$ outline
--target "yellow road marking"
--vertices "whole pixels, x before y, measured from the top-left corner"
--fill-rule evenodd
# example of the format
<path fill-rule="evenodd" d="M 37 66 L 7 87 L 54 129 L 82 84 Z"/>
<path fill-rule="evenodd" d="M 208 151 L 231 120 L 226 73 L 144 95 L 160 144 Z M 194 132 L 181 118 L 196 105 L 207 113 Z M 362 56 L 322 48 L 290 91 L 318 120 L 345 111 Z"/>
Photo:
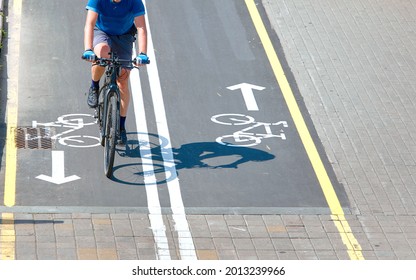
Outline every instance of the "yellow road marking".
<path fill-rule="evenodd" d="M 17 110 L 11 106 L 8 102 L 8 112 L 7 117 L 8 121 L 7 124 L 6 153 L 5 179 L 4 201 L 4 205 L 11 207 L 15 205 L 15 200 L 16 178 L 16 161 L 17 153 L 15 143 L 15 129 L 17 126 Z"/>
<path fill-rule="evenodd" d="M 347 249 L 351 259 L 364 259 L 361 252 L 361 247 L 355 238 L 345 218 L 343 209 L 326 170 L 305 122 L 281 64 L 256 6 L 254 0 L 245 0 L 247 6 L 253 22 L 265 50 L 268 59 L 288 107 L 291 115 L 301 139 L 316 175 L 329 207 L 335 224 Z"/>
<path fill-rule="evenodd" d="M 18 99 L 18 58 L 20 46 L 20 23 L 22 8 L 22 0 L 13 0 L 13 13 L 12 15 L 15 25 L 10 27 L 9 53 L 13 52 L 13 56 L 9 56 L 8 64 L 9 76 L 7 83 L 8 87 L 7 116 L 7 126 L 5 164 L 4 205 L 10 207 L 15 206 L 16 190 L 16 168 L 17 150 L 15 144 L 15 132 L 17 127 Z M 1 213 L 0 220 L 0 260 L 15 260 L 15 246 L 16 236 L 14 224 L 14 215 L 11 213 Z"/>
<path fill-rule="evenodd" d="M 5 177 L 4 196 L 4 205 L 11 207 L 15 205 L 16 181 L 16 162 L 17 152 L 15 144 L 15 132 L 17 127 L 18 101 L 18 57 L 20 46 L 20 22 L 22 10 L 22 0 L 13 0 L 13 17 L 15 20 L 15 26 L 10 29 L 13 42 L 9 47 L 9 52 L 13 52 L 15 61 L 12 61 L 10 68 L 14 67 L 13 73 L 10 73 L 8 81 L 8 90 L 7 113 L 7 124 L 6 147 Z"/>

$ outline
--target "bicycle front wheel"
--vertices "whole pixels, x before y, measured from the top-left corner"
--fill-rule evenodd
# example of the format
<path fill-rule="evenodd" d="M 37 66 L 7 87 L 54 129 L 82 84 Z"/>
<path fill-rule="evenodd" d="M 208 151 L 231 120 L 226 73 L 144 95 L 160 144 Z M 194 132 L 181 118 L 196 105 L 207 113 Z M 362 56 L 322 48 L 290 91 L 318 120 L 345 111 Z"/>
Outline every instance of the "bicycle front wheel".
<path fill-rule="evenodd" d="M 109 93 L 108 107 L 106 117 L 105 137 L 104 156 L 104 169 L 105 175 L 109 178 L 111 178 L 113 173 L 113 167 L 115 154 L 117 122 L 117 95 L 114 93 Z"/>

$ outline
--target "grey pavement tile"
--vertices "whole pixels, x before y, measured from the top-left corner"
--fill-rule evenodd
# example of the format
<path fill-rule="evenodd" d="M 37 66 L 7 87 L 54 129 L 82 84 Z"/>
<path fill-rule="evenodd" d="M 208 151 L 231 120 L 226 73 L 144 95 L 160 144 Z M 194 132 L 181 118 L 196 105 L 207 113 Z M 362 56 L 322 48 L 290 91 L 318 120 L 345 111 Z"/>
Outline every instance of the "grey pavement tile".
<path fill-rule="evenodd" d="M 276 252 L 275 251 L 267 250 L 256 250 L 256 253 L 259 260 L 277 260 L 278 258 L 278 256 Z"/>
<path fill-rule="evenodd" d="M 57 236 L 56 239 L 56 244 L 57 248 L 75 248 L 76 246 L 76 244 L 75 237 L 71 236 L 66 236 L 60 237 L 62 236 Z"/>
<path fill-rule="evenodd" d="M 226 222 L 228 226 L 241 226 L 246 225 L 246 222 L 243 215 L 224 215 L 225 222 Z"/>
<path fill-rule="evenodd" d="M 271 238 L 272 242 L 276 251 L 293 251 L 294 249 L 291 239 L 287 238 Z"/>
<path fill-rule="evenodd" d="M 329 239 L 330 238 L 325 238 L 319 239 L 311 238 L 310 241 L 314 250 L 318 251 L 319 250 L 333 250 L 333 248 L 332 244 Z"/>
<path fill-rule="evenodd" d="M 138 248 L 138 251 L 139 259 L 144 260 L 156 260 L 157 258 L 156 252 L 154 248 Z"/>
<path fill-rule="evenodd" d="M 115 240 L 117 248 L 117 249 L 121 250 L 126 249 L 136 248 L 136 243 L 134 237 L 122 236 L 117 237 L 116 235 Z"/>
<path fill-rule="evenodd" d="M 238 256 L 236 251 L 235 250 L 223 249 L 218 249 L 217 251 L 217 255 L 219 260 L 238 260 Z"/>
<path fill-rule="evenodd" d="M 283 221 L 284 225 L 288 226 L 289 225 L 293 226 L 296 225 L 302 226 L 303 224 L 301 217 L 298 215 L 282 215 L 281 217 Z"/>
<path fill-rule="evenodd" d="M 250 236 L 250 234 L 248 228 L 245 226 L 228 226 L 228 229 L 232 238 L 249 238 Z"/>
<path fill-rule="evenodd" d="M 281 260 L 299 260 L 298 256 L 295 251 L 277 251 L 278 258 Z"/>
<path fill-rule="evenodd" d="M 20 242 L 16 244 L 15 249 L 16 259 L 21 260 L 35 260 L 37 259 L 36 248 L 36 244 L 32 242 Z"/>
<path fill-rule="evenodd" d="M 15 238 L 15 242 L 16 242 L 15 244 L 17 245 L 21 243 L 27 243 L 25 242 L 29 243 L 31 242 L 35 243 L 36 241 L 36 237 L 33 235 L 16 235 Z"/>
<path fill-rule="evenodd" d="M 193 242 L 196 250 L 213 250 L 215 249 L 215 245 L 212 239 L 213 238 L 193 238 Z"/>
<path fill-rule="evenodd" d="M 151 229 L 150 221 L 147 219 L 131 219 L 131 226 L 134 236 L 149 236 L 149 237 L 153 236 L 153 233 Z"/>
<path fill-rule="evenodd" d="M 375 252 L 374 250 L 376 257 L 377 255 L 378 260 L 397 260 L 397 256 L 395 254 L 392 250 L 385 251 L 381 250 L 376 250 Z"/>
<path fill-rule="evenodd" d="M 336 255 L 335 251 L 331 250 L 316 250 L 315 253 L 318 260 L 338 260 L 338 256 Z"/>
<path fill-rule="evenodd" d="M 110 216 L 111 220 L 122 220 L 127 221 L 131 218 L 129 218 L 129 214 L 127 213 L 111 213 Z"/>
<path fill-rule="evenodd" d="M 220 231 L 225 228 L 226 228 L 227 224 L 225 220 L 223 215 L 206 215 L 205 218 L 209 227 L 210 231 Z"/>
<path fill-rule="evenodd" d="M 146 236 L 137 236 L 134 238 L 136 245 L 136 247 L 139 249 L 151 249 L 155 247 L 155 242 L 154 237 Z"/>
<path fill-rule="evenodd" d="M 116 245 L 115 242 L 96 242 L 96 246 L 97 250 L 100 249 L 116 249 Z"/>
<path fill-rule="evenodd" d="M 56 259 L 59 260 L 77 260 L 77 252 L 75 248 L 59 248 L 58 246 L 56 253 Z"/>
<path fill-rule="evenodd" d="M 227 238 L 219 237 L 218 238 L 214 238 L 212 239 L 214 244 L 217 251 L 220 250 L 231 250 L 235 249 L 235 247 L 233 242 L 231 238 Z"/>
<path fill-rule="evenodd" d="M 292 239 L 291 241 L 293 246 L 296 251 L 301 250 L 313 250 L 313 247 L 310 240 L 307 238 L 304 238 L 300 239 Z"/>
<path fill-rule="evenodd" d="M 93 235 L 93 229 L 92 220 L 88 219 L 74 219 L 73 222 L 73 226 L 75 234 L 75 235 L 79 236 L 84 235 Z"/>
<path fill-rule="evenodd" d="M 319 259 L 315 252 L 316 251 L 310 250 L 305 251 L 303 250 L 297 250 L 296 253 L 298 257 L 299 260 L 317 260 Z"/>
<path fill-rule="evenodd" d="M 307 234 L 309 238 L 326 238 L 327 236 L 327 235 L 323 227 L 323 226 L 319 225 L 321 224 L 319 223 L 315 225 L 317 226 L 306 226 L 305 229 Z"/>
<path fill-rule="evenodd" d="M 56 241 L 56 239 L 54 235 L 40 235 L 36 234 L 36 242 L 39 243 L 55 243 Z"/>
<path fill-rule="evenodd" d="M 96 246 L 96 241 L 94 237 L 95 236 L 88 236 L 83 235 L 79 236 L 75 236 L 76 247 L 79 248 L 95 248 Z"/>
<path fill-rule="evenodd" d="M 237 250 L 237 255 L 239 260 L 258 260 L 258 257 L 255 251 L 253 250 Z"/>
<path fill-rule="evenodd" d="M 74 230 L 72 223 L 72 221 L 65 220 L 65 222 L 63 223 L 55 224 L 54 227 L 55 235 L 58 236 L 74 236 L 75 233 Z"/>
<path fill-rule="evenodd" d="M 269 238 L 253 238 L 252 241 L 256 250 L 259 251 L 259 250 L 268 251 L 266 250 L 274 251 L 274 246 L 272 240 Z"/>
<path fill-rule="evenodd" d="M 20 236 L 24 235 L 31 236 L 35 234 L 35 229 L 34 224 L 30 224 L 26 223 L 22 224 L 23 223 L 18 223 L 14 225 L 15 232 L 16 236 Z"/>
<path fill-rule="evenodd" d="M 129 220 L 124 219 L 114 220 L 113 218 L 112 223 L 113 231 L 115 236 L 126 236 L 130 237 L 133 236 L 133 231 Z"/>
<path fill-rule="evenodd" d="M 94 235 L 94 238 L 97 243 L 99 242 L 104 243 L 115 243 L 115 239 L 114 235 Z"/>
<path fill-rule="evenodd" d="M 252 238 L 260 238 L 269 237 L 269 233 L 267 227 L 263 224 L 260 224 L 256 225 L 249 225 L 247 228 L 249 233 Z"/>
<path fill-rule="evenodd" d="M 233 241 L 234 245 L 237 250 L 250 250 L 254 251 L 255 249 L 255 247 L 251 238 L 234 238 Z"/>
<path fill-rule="evenodd" d="M 110 214 L 104 213 L 92 213 L 91 215 L 91 219 L 93 220 L 98 219 L 98 220 L 103 219 L 110 219 Z"/>

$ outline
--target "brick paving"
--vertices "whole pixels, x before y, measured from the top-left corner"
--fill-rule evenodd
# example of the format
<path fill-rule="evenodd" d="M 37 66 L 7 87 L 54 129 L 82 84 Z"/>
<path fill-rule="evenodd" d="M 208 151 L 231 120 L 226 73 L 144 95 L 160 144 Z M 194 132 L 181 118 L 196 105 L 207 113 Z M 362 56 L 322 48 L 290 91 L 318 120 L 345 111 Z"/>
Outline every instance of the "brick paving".
<path fill-rule="evenodd" d="M 416 3 L 411 0 L 394 1 L 386 0 L 355 0 L 345 1 L 323 0 L 262 0 L 271 25 L 277 34 L 285 56 L 326 153 L 338 180 L 345 189 L 351 204 L 351 214 L 346 215 L 351 231 L 359 242 L 364 259 L 416 259 L 416 115 L 414 93 L 416 89 Z M 14 258 L 31 260 L 38 259 L 157 259 L 157 253 L 148 215 L 137 213 L 103 214 L 77 213 L 45 214 L 14 213 L 13 219 L 3 217 L 0 226 L 0 256 L 11 254 L 9 246 L 14 243 Z M 198 259 L 214 260 L 261 259 L 309 260 L 320 259 L 350 259 L 346 247 L 330 215 L 187 215 L 188 221 Z M 163 215 L 171 258 L 179 259 L 178 233 L 175 232 L 171 215 Z"/>

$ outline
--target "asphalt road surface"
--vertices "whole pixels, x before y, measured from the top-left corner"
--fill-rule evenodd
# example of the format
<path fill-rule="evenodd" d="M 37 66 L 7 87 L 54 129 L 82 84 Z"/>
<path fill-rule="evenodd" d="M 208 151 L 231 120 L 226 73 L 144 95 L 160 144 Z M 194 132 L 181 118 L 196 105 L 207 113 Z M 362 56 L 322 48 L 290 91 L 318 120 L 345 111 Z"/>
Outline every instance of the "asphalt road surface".
<path fill-rule="evenodd" d="M 18 57 L 18 82 L 17 133 L 19 141 L 15 163 L 16 169 L 15 198 L 14 207 L 42 211 L 69 209 L 96 211 L 151 211 L 156 208 L 166 212 L 184 211 L 188 213 L 330 213 L 321 185 L 283 95 L 247 7 L 243 1 L 198 0 L 150 1 L 146 3 L 149 33 L 149 55 L 152 63 L 139 71 L 133 70 L 131 78 L 132 99 L 127 120 L 128 141 L 126 146 L 117 147 L 114 178 L 106 178 L 103 171 L 103 149 L 98 142 L 98 128 L 93 117 L 94 113 L 86 104 L 86 94 L 90 81 L 90 64 L 80 59 L 83 49 L 83 28 L 86 14 L 84 1 L 76 0 L 24 0 L 20 20 L 9 22 L 9 29 L 17 28 L 20 32 L 19 48 L 8 47 L 9 56 Z M 278 39 L 270 28 L 262 7 L 257 6 L 283 67 L 305 121 L 330 178 L 334 178 L 313 128 L 280 49 Z M 343 207 L 347 210 L 349 205 L 341 185 L 332 179 L 332 184 Z M 7 196 L 7 191 L 0 189 L 0 195 Z"/>

